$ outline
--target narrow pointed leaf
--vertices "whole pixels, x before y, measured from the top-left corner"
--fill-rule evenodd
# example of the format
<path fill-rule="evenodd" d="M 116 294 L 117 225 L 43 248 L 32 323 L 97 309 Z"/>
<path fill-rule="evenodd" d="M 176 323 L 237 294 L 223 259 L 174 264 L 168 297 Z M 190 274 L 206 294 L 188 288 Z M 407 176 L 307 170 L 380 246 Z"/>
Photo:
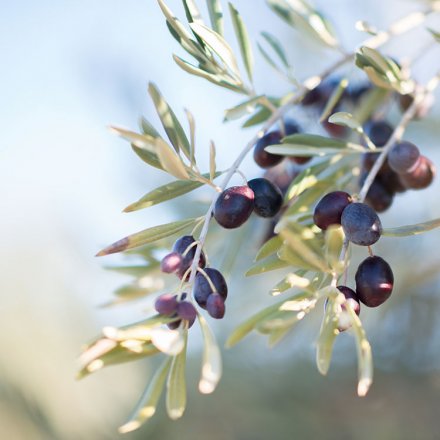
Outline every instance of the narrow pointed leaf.
<path fill-rule="evenodd" d="M 343 77 L 340 81 L 337 86 L 333 91 L 330 97 L 327 101 L 324 109 L 320 117 L 320 122 L 325 121 L 339 102 L 341 98 L 349 83 L 347 79 Z"/>
<path fill-rule="evenodd" d="M 157 138 L 155 141 L 157 155 L 162 165 L 163 169 L 173 176 L 179 179 L 189 179 L 189 176 L 185 166 L 181 159 L 163 139 Z"/>
<path fill-rule="evenodd" d="M 179 419 L 184 413 L 186 405 L 186 381 L 185 377 L 186 357 L 186 335 L 185 338 L 185 348 L 176 356 L 174 356 L 172 362 L 168 377 L 167 384 L 166 405 L 168 416 L 173 420 Z"/>
<path fill-rule="evenodd" d="M 153 206 L 158 204 L 178 197 L 188 193 L 204 185 L 202 182 L 189 180 L 177 180 L 162 186 L 148 193 L 136 202 L 131 204 L 123 210 L 126 212 L 131 212 Z M 211 174 L 203 174 L 203 177 L 209 178 Z M 213 177 L 217 177 L 221 173 L 215 173 Z"/>
<path fill-rule="evenodd" d="M 354 130 L 358 132 L 363 132 L 362 127 L 359 121 L 357 121 L 353 115 L 347 112 L 337 112 L 333 114 L 328 118 L 328 121 L 334 124 L 345 126 Z"/>
<path fill-rule="evenodd" d="M 222 366 L 221 353 L 214 335 L 203 316 L 198 315 L 200 325 L 203 337 L 204 343 L 203 359 L 201 375 L 199 383 L 199 391 L 204 394 L 208 394 L 213 392 L 217 386 L 222 374 Z"/>
<path fill-rule="evenodd" d="M 160 136 L 160 135 L 150 122 L 145 118 L 141 116 L 140 123 L 140 127 L 143 133 L 153 138 L 161 137 Z"/>
<path fill-rule="evenodd" d="M 114 243 L 100 251 L 96 256 L 102 256 L 120 252 L 137 247 L 160 240 L 194 226 L 201 218 L 191 218 L 185 220 L 174 222 L 168 224 L 152 227 L 126 237 Z"/>
<path fill-rule="evenodd" d="M 193 0 L 183 0 L 183 3 L 188 22 L 193 22 L 197 23 L 204 24 L 200 11 L 195 1 Z"/>
<path fill-rule="evenodd" d="M 257 324 L 268 316 L 277 311 L 280 307 L 286 301 L 283 301 L 267 307 L 259 312 L 255 314 L 237 327 L 232 333 L 227 340 L 225 346 L 229 348 L 235 345 L 251 332 L 253 331 Z"/>
<path fill-rule="evenodd" d="M 139 148 L 142 148 L 152 153 L 156 152 L 155 151 L 154 142 L 155 141 L 153 137 L 144 134 L 140 134 L 120 127 L 110 126 L 110 130 L 125 139 L 131 142 L 131 143 Z"/>
<path fill-rule="evenodd" d="M 224 33 L 223 16 L 221 4 L 221 0 L 206 0 L 207 5 L 209 13 L 212 28 L 215 32 L 221 35 Z"/>
<path fill-rule="evenodd" d="M 206 26 L 195 23 L 191 23 L 190 26 L 194 32 L 198 35 L 211 50 L 218 55 L 218 56 L 233 73 L 240 79 L 240 74 L 235 57 L 231 48 L 222 36 Z"/>
<path fill-rule="evenodd" d="M 440 218 L 429 221 L 421 223 L 410 225 L 403 226 L 395 228 L 388 228 L 384 229 L 382 235 L 390 237 L 403 237 L 421 234 L 422 233 L 427 232 L 440 227 Z"/>
<path fill-rule="evenodd" d="M 212 182 L 213 181 L 216 175 L 216 150 L 215 145 L 213 141 L 211 141 L 210 144 L 210 154 L 209 161 L 210 169 L 209 178 Z"/>
<path fill-rule="evenodd" d="M 341 262 L 339 259 L 342 249 L 344 241 L 344 235 L 342 227 L 336 225 L 332 225 L 325 231 L 325 256 L 326 260 L 331 268 L 337 273 L 341 273 L 344 269 L 344 262 Z"/>
<path fill-rule="evenodd" d="M 201 77 L 221 87 L 223 87 L 233 91 L 241 93 L 242 92 L 242 88 L 240 84 L 235 82 L 231 82 L 229 76 L 227 81 L 224 76 L 209 73 L 193 65 L 182 59 L 176 55 L 173 55 L 173 58 L 178 65 L 184 70 L 188 73 L 197 76 Z"/>
<path fill-rule="evenodd" d="M 274 51 L 278 56 L 285 68 L 290 68 L 286 53 L 285 52 L 279 40 L 273 35 L 267 32 L 262 32 L 261 34 L 266 41 L 272 48 Z"/>
<path fill-rule="evenodd" d="M 137 429 L 155 414 L 157 405 L 161 396 L 171 364 L 173 358 L 167 357 L 157 370 L 141 397 L 132 415 L 128 421 L 118 429 L 121 434 L 127 433 Z"/>
<path fill-rule="evenodd" d="M 196 164 L 195 153 L 195 119 L 191 112 L 187 109 L 185 109 L 185 111 L 188 121 L 190 132 L 190 164 L 191 168 Z"/>
<path fill-rule="evenodd" d="M 302 275 L 308 271 L 302 270 L 295 273 L 290 273 L 285 276 L 271 291 L 271 296 L 276 296 L 290 289 L 295 288 L 305 289 L 310 292 L 309 287 L 311 285 L 311 281 L 303 276 Z"/>
<path fill-rule="evenodd" d="M 245 273 L 245 276 L 249 276 L 256 275 L 267 272 L 287 267 L 290 265 L 288 263 L 282 260 L 275 254 L 270 256 L 267 258 L 258 261 L 252 265 L 250 269 Z"/>
<path fill-rule="evenodd" d="M 167 22 L 174 32 L 178 37 L 181 42 L 182 47 L 198 59 L 201 60 L 205 59 L 209 61 L 206 57 L 206 54 L 201 50 L 196 42 L 191 39 L 191 35 L 164 2 L 163 0 L 158 0 L 159 5 L 161 9 L 167 20 Z"/>
<path fill-rule="evenodd" d="M 313 267 L 324 272 L 328 272 L 329 269 L 325 262 L 309 245 L 300 235 L 290 230 L 284 229 L 280 232 L 280 234 L 290 248 L 296 254 L 302 259 Z"/>
<path fill-rule="evenodd" d="M 329 368 L 332 356 L 333 348 L 336 337 L 339 333 L 338 328 L 339 319 L 338 314 L 338 309 L 340 306 L 335 299 L 329 298 L 325 311 L 317 343 L 316 356 L 316 360 L 318 369 L 321 374 L 326 375 Z"/>
<path fill-rule="evenodd" d="M 345 302 L 345 307 L 350 317 L 352 323 L 352 327 L 355 335 L 356 341 L 358 360 L 358 387 L 357 391 L 359 396 L 364 396 L 367 394 L 372 382 L 373 376 L 373 365 L 371 347 L 366 337 L 366 335 L 361 322 L 348 301 Z"/>
<path fill-rule="evenodd" d="M 260 95 L 249 99 L 241 103 L 236 106 L 226 110 L 225 113 L 224 121 L 229 121 L 237 119 L 247 114 L 249 114 L 255 111 L 256 106 L 264 95 Z"/>
<path fill-rule="evenodd" d="M 240 15 L 235 7 L 229 2 L 229 8 L 230 12 L 235 33 L 238 41 L 241 54 L 244 64 L 250 80 L 252 81 L 253 75 L 253 70 L 254 60 L 252 48 L 248 32 L 244 23 Z"/>
<path fill-rule="evenodd" d="M 279 235 L 275 235 L 275 236 L 266 241 L 261 247 L 258 252 L 255 258 L 255 261 L 258 261 L 271 255 L 276 253 L 280 248 L 283 243 L 282 239 Z"/>
<path fill-rule="evenodd" d="M 157 87 L 151 82 L 148 89 L 151 97 L 154 103 L 162 124 L 167 134 L 170 141 L 178 153 L 181 149 L 188 159 L 190 156 L 190 145 L 185 133 L 180 123 L 171 108 L 161 94 Z"/>
<path fill-rule="evenodd" d="M 256 113 L 252 116 L 244 123 L 242 127 L 245 128 L 249 128 L 267 121 L 272 115 L 272 114 L 271 110 L 266 107 L 262 107 L 258 109 Z"/>
<path fill-rule="evenodd" d="M 162 165 L 159 159 L 156 154 L 157 153 L 153 153 L 147 149 L 143 148 L 141 148 L 133 144 L 131 144 L 131 146 L 133 150 L 139 158 L 149 165 L 161 170 L 164 170 Z"/>

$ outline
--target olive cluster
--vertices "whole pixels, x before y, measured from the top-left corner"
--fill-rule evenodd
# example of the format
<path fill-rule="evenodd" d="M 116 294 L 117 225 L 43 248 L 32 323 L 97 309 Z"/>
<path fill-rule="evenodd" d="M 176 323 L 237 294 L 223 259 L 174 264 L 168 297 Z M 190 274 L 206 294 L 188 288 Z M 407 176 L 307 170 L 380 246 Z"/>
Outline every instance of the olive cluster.
<path fill-rule="evenodd" d="M 187 321 L 189 329 L 194 324 L 197 314 L 197 312 L 194 306 L 191 302 L 184 300 L 188 296 L 184 291 L 178 299 L 178 295 L 165 294 L 158 297 L 155 302 L 155 309 L 159 314 L 175 318 L 175 320 L 167 324 L 170 329 L 176 329 L 181 324 L 182 320 Z"/>
<path fill-rule="evenodd" d="M 381 222 L 376 212 L 367 204 L 354 201 L 348 193 L 341 191 L 335 191 L 325 195 L 316 205 L 313 218 L 315 223 L 320 229 L 325 230 L 332 225 L 341 225 L 345 235 L 349 241 L 358 245 L 369 246 L 378 241 L 382 232 Z M 355 291 L 345 286 L 339 286 L 338 288 L 352 304 L 356 314 L 360 313 L 360 302 L 369 307 L 377 307 L 386 301 L 392 293 L 394 278 L 392 270 L 388 263 L 379 256 L 370 256 L 363 261 L 357 269 L 355 277 L 356 287 Z M 346 329 L 348 324 L 340 322 L 340 331 Z"/>
<path fill-rule="evenodd" d="M 225 311 L 225 302 L 228 292 L 227 284 L 222 274 L 217 270 L 213 268 L 205 268 L 206 264 L 206 257 L 203 251 L 201 251 L 198 263 L 197 273 L 195 277 L 193 292 L 195 300 L 202 309 L 206 309 L 210 316 L 217 319 L 223 318 Z M 179 238 L 174 244 L 171 252 L 164 257 L 161 262 L 161 270 L 165 273 L 174 273 L 183 281 L 188 282 L 190 278 L 192 265 L 195 257 L 196 249 L 198 243 L 193 236 L 188 235 Z M 163 315 L 172 317 L 177 319 L 167 325 L 171 328 L 177 328 L 180 324 L 182 320 L 188 321 L 189 328 L 194 323 L 197 313 L 192 303 L 185 301 L 187 293 L 181 293 L 180 296 L 176 295 L 166 294 L 161 296 L 156 300 L 155 307 L 157 312 Z"/>
<path fill-rule="evenodd" d="M 431 160 L 421 154 L 417 146 L 410 142 L 404 140 L 395 143 L 392 147 L 388 156 L 374 180 L 367 194 L 365 201 L 377 212 L 383 212 L 390 207 L 396 194 L 405 192 L 409 189 L 417 190 L 427 188 L 433 181 L 436 171 L 434 165 Z M 378 147 L 383 147 L 388 141 L 393 131 L 392 127 L 387 121 L 380 120 L 378 121 L 373 121 L 366 125 L 365 131 L 373 143 Z M 362 185 L 371 169 L 379 156 L 379 153 L 364 153 L 362 160 L 360 180 L 360 185 Z"/>

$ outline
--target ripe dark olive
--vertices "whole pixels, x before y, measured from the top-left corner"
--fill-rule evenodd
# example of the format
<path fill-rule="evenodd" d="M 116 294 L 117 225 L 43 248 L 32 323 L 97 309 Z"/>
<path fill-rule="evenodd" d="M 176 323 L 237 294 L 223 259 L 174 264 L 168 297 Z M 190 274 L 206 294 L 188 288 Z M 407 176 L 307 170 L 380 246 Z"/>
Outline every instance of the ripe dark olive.
<path fill-rule="evenodd" d="M 160 267 L 161 267 L 161 271 L 165 273 L 176 273 L 180 271 L 182 265 L 183 259 L 182 255 L 180 253 L 176 252 L 172 252 L 164 257 L 161 262 Z"/>
<path fill-rule="evenodd" d="M 254 212 L 259 216 L 267 218 L 274 217 L 280 210 L 283 203 L 283 196 L 279 188 L 273 184 L 268 180 L 264 178 L 256 178 L 248 181 L 248 185 L 254 193 Z"/>
<path fill-rule="evenodd" d="M 199 272 L 196 276 L 193 289 L 194 297 L 199 306 L 205 309 L 208 297 L 214 292 L 210 285 L 208 281 L 203 274 Z M 215 291 L 225 300 L 226 300 L 228 292 L 227 284 L 222 274 L 218 270 L 211 268 L 205 268 L 204 271 L 211 281 L 215 288 Z"/>
<path fill-rule="evenodd" d="M 387 165 L 387 167 L 380 171 L 380 172 L 376 177 L 375 181 L 377 180 L 388 192 L 392 194 L 405 192 L 406 190 L 405 186 L 401 183 L 400 176 Z"/>
<path fill-rule="evenodd" d="M 432 182 L 435 176 L 436 172 L 435 166 L 429 159 L 424 156 L 420 156 L 420 157 L 413 169 L 409 173 L 401 174 L 400 179 L 402 183 L 406 188 L 411 189 L 423 189 L 428 187 Z"/>
<path fill-rule="evenodd" d="M 180 325 L 181 324 L 181 320 L 180 319 L 169 323 L 167 323 L 167 327 L 172 330 L 173 330 L 177 329 Z"/>
<path fill-rule="evenodd" d="M 388 158 L 388 162 L 390 166 L 395 172 L 400 174 L 404 173 L 411 172 L 413 167 L 415 166 L 420 156 L 420 152 L 417 146 L 407 141 L 403 141 L 395 144 L 389 153 Z"/>
<path fill-rule="evenodd" d="M 281 155 L 276 155 L 265 151 L 265 148 L 270 145 L 277 144 L 281 143 L 281 132 L 277 130 L 268 133 L 261 137 L 254 147 L 254 151 L 253 156 L 256 163 L 262 168 L 269 168 L 274 166 L 280 163 L 285 157 Z"/>
<path fill-rule="evenodd" d="M 304 106 L 321 105 L 325 100 L 324 92 L 323 88 L 320 85 L 310 90 L 305 94 L 301 103 Z"/>
<path fill-rule="evenodd" d="M 183 236 L 174 243 L 173 248 L 173 252 L 177 253 L 182 255 L 182 261 L 181 266 L 177 273 L 178 276 L 181 280 L 185 273 L 192 265 L 196 250 L 195 240 L 193 236 Z M 206 258 L 202 250 L 200 255 L 199 262 L 199 267 L 203 268 L 206 264 Z M 190 275 L 189 273 L 186 277 L 185 281 L 188 281 Z"/>
<path fill-rule="evenodd" d="M 393 273 L 388 263 L 383 258 L 376 256 L 365 258 L 365 260 L 358 267 L 355 277 L 356 285 L 356 292 L 357 296 L 362 303 L 369 307 L 376 307 L 382 304 L 388 299 L 392 292 L 394 281 Z"/>
<path fill-rule="evenodd" d="M 223 298 L 218 294 L 217 293 L 213 293 L 208 297 L 206 305 L 206 309 L 211 317 L 215 318 L 216 319 L 221 319 L 224 317 L 225 311 L 225 302 Z"/>
<path fill-rule="evenodd" d="M 346 238 L 353 243 L 365 246 L 370 246 L 379 240 L 382 232 L 382 227 L 381 222 L 376 212 L 369 206 L 364 203 L 350 203 L 344 210 L 341 217 L 341 222 Z"/>
<path fill-rule="evenodd" d="M 326 230 L 330 225 L 337 224 L 341 224 L 341 215 L 345 208 L 352 202 L 352 198 L 348 193 L 340 191 L 335 191 L 325 195 L 318 203 L 315 209 L 313 218 L 316 225 L 323 230 Z"/>
<path fill-rule="evenodd" d="M 159 314 L 166 315 L 172 315 L 176 312 L 178 303 L 177 299 L 175 295 L 168 294 L 164 294 L 164 295 L 159 296 L 156 300 L 154 305 L 155 309 Z"/>
<path fill-rule="evenodd" d="M 221 226 L 228 229 L 236 228 L 242 225 L 250 216 L 254 207 L 254 194 L 251 188 L 247 186 L 237 186 L 231 187 L 222 192 L 219 197 L 218 197 L 214 207 L 214 217 Z"/>
<path fill-rule="evenodd" d="M 378 147 L 381 147 L 385 145 L 391 136 L 393 132 L 392 126 L 385 121 L 381 120 L 379 121 L 372 121 L 367 124 L 365 128 L 366 133 L 374 144 Z"/>
<path fill-rule="evenodd" d="M 187 301 L 182 301 L 177 304 L 177 308 L 176 311 L 178 316 L 183 320 L 189 321 L 188 322 L 188 326 L 191 327 L 195 321 L 197 314 L 197 312 L 193 304 Z"/>
<path fill-rule="evenodd" d="M 291 120 L 288 120 L 284 122 L 285 136 L 287 136 L 299 133 L 301 132 L 301 128 L 300 127 L 295 121 Z"/>
<path fill-rule="evenodd" d="M 355 291 L 350 288 L 346 286 L 337 286 L 337 289 L 342 293 L 343 293 L 347 301 L 350 305 L 356 314 L 359 316 L 360 312 L 360 304 L 359 300 Z M 346 305 L 342 303 L 341 309 L 342 307 L 342 312 L 340 316 L 339 321 L 338 329 L 341 333 L 351 327 L 351 320 L 346 310 Z"/>
<path fill-rule="evenodd" d="M 367 204 L 372 208 L 378 213 L 381 213 L 387 210 L 392 204 L 394 196 L 393 193 L 389 192 L 385 186 L 380 181 L 375 179 L 370 187 L 366 197 L 365 202 Z"/>

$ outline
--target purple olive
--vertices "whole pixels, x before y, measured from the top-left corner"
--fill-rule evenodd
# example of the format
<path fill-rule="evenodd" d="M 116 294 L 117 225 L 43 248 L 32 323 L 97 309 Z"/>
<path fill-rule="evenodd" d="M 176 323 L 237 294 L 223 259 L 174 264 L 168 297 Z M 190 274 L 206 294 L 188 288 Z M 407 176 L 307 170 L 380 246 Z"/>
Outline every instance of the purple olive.
<path fill-rule="evenodd" d="M 248 185 L 254 193 L 254 211 L 258 216 L 266 218 L 274 217 L 281 209 L 283 202 L 283 196 L 280 189 L 268 180 L 264 178 L 256 178 L 248 181 Z"/>
<path fill-rule="evenodd" d="M 206 308 L 207 299 L 214 291 L 205 276 L 205 275 L 200 272 L 196 274 L 193 291 L 194 297 L 199 306 L 203 308 Z M 227 284 L 222 274 L 217 270 L 213 268 L 207 268 L 203 270 L 209 278 L 214 287 L 216 292 L 225 300 L 226 300 L 228 293 L 228 289 Z"/>
<path fill-rule="evenodd" d="M 369 206 L 363 203 L 350 203 L 344 210 L 341 217 L 341 224 L 347 239 L 353 243 L 364 246 L 370 246 L 379 240 L 382 232 L 382 226 L 379 218 L 376 212 Z"/>
<path fill-rule="evenodd" d="M 217 293 L 213 293 L 208 297 L 206 305 L 206 309 L 211 317 L 215 318 L 216 319 L 221 319 L 224 317 L 225 311 L 225 302 L 223 298 L 218 294 Z"/>
<path fill-rule="evenodd" d="M 402 183 L 406 188 L 418 190 L 427 188 L 432 182 L 436 174 L 436 170 L 433 162 L 424 156 L 420 156 L 420 157 L 416 164 L 410 172 L 400 175 L 400 179 Z"/>
<path fill-rule="evenodd" d="M 214 217 L 221 226 L 228 229 L 236 228 L 242 225 L 250 216 L 254 208 L 254 194 L 251 188 L 247 186 L 237 186 L 231 187 L 223 191 L 218 197 L 214 207 Z"/>
<path fill-rule="evenodd" d="M 356 292 L 357 296 L 362 303 L 369 307 L 377 307 L 386 301 L 392 293 L 394 282 L 394 278 L 392 270 L 388 263 L 383 258 L 376 256 L 365 258 L 365 260 L 359 265 L 355 276 L 356 286 Z"/>
<path fill-rule="evenodd" d="M 341 215 L 345 208 L 352 202 L 352 198 L 348 193 L 341 191 L 335 191 L 327 194 L 320 200 L 315 208 L 313 218 L 316 225 L 323 230 L 325 230 L 331 225 L 337 225 L 341 224 Z"/>
<path fill-rule="evenodd" d="M 193 236 L 181 236 L 173 245 L 173 252 L 182 255 L 182 260 L 180 268 L 177 273 L 180 280 L 191 266 L 193 262 L 195 256 L 196 250 L 195 240 Z M 199 267 L 203 268 L 206 264 L 206 259 L 203 250 L 200 255 L 199 262 Z M 190 275 L 189 273 L 186 277 L 185 281 L 188 281 Z"/>
<path fill-rule="evenodd" d="M 265 148 L 270 145 L 276 144 L 280 144 L 282 136 L 281 137 L 281 132 L 277 130 L 268 133 L 259 139 L 254 148 L 254 161 L 262 168 L 269 168 L 274 166 L 280 163 L 285 157 L 281 155 L 276 155 L 265 151 Z"/>
<path fill-rule="evenodd" d="M 366 133 L 374 144 L 378 147 L 382 147 L 387 143 L 393 132 L 393 128 L 390 124 L 382 120 L 377 121 L 371 121 L 366 125 L 365 130 Z"/>
<path fill-rule="evenodd" d="M 388 162 L 392 170 L 400 174 L 411 172 L 413 167 L 416 165 L 420 156 L 420 152 L 417 146 L 407 141 L 403 141 L 395 144 L 389 153 L 388 158 Z"/>
<path fill-rule="evenodd" d="M 387 210 L 392 204 L 394 196 L 393 193 L 389 192 L 387 188 L 382 184 L 380 180 L 375 179 L 370 187 L 366 197 L 365 202 L 367 204 L 377 212 L 377 213 L 381 213 Z"/>
<path fill-rule="evenodd" d="M 175 252 L 171 252 L 171 253 L 165 256 L 162 260 L 160 265 L 162 272 L 167 273 L 177 273 L 181 270 L 183 259 L 182 255 L 179 253 Z"/>
<path fill-rule="evenodd" d="M 176 312 L 178 303 L 177 299 L 175 295 L 167 294 L 163 294 L 156 299 L 155 304 L 155 310 L 160 314 L 169 316 L 174 314 Z"/>
<path fill-rule="evenodd" d="M 193 304 L 187 301 L 182 301 L 177 304 L 177 315 L 183 320 L 189 321 L 188 322 L 188 327 L 191 327 L 195 321 L 195 320 L 197 316 L 197 312 Z"/>

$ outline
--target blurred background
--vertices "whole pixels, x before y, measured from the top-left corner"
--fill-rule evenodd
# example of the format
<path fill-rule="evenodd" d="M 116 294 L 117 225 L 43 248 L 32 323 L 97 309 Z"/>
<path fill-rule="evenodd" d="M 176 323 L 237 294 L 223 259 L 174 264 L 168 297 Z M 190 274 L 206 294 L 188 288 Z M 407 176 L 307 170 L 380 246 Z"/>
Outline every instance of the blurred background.
<path fill-rule="evenodd" d="M 99 307 L 112 299 L 112 292 L 127 281 L 126 277 L 103 270 L 103 265 L 120 262 L 120 257 L 93 258 L 98 249 L 130 233 L 181 218 L 183 211 L 203 212 L 203 203 L 211 194 L 207 188 L 184 199 L 130 214 L 121 214 L 123 208 L 169 178 L 147 166 L 134 155 L 128 144 L 107 131 L 109 123 L 135 129 L 141 114 L 160 126 L 147 95 L 147 81 L 154 81 L 182 119 L 185 106 L 196 116 L 199 162 L 207 168 L 209 138 L 217 141 L 219 169 L 225 169 L 253 133 L 252 129 L 240 130 L 238 122 L 222 126 L 223 110 L 237 104 L 241 98 L 180 71 L 170 56 L 180 50 L 169 34 L 155 0 L 37 1 L 0 2 L 0 98 L 1 141 L 0 146 L 0 224 L 2 232 L 0 255 L 0 438 L 6 440 L 33 439 L 117 439 L 117 427 L 124 422 L 153 372 L 155 360 L 111 367 L 78 383 L 74 379 L 81 346 L 98 334 L 103 325 L 123 325 L 145 316 L 151 306 L 149 300 L 111 308 Z M 162 403 L 155 418 L 139 431 L 126 435 L 128 439 L 231 439 L 236 440 L 283 439 L 438 439 L 440 430 L 440 340 L 439 231 L 416 237 L 380 240 L 376 251 L 392 264 L 397 280 L 394 296 L 380 309 L 364 310 L 363 317 L 375 358 L 375 381 L 367 398 L 356 398 L 356 358 L 354 340 L 349 334 L 338 337 L 330 374 L 324 379 L 314 365 L 314 346 L 319 327 L 320 311 L 298 325 L 294 333 L 277 347 L 268 349 L 262 337 L 254 335 L 224 354 L 224 377 L 216 393 L 206 397 L 197 392 L 200 355 L 197 341 L 192 348 L 188 375 L 189 403 L 184 419 L 174 423 L 168 420 Z M 279 20 L 261 0 L 234 0 L 255 42 L 263 29 L 278 35 L 286 48 L 300 80 L 330 64 L 335 55 L 316 46 Z M 314 1 L 329 16 L 349 51 L 366 37 L 354 29 L 355 20 L 363 19 L 382 29 L 402 15 L 421 6 L 421 2 L 402 0 L 352 2 L 348 0 Z M 256 250 L 248 248 L 230 274 L 231 294 L 227 319 L 213 325 L 221 344 L 235 325 L 271 299 L 267 293 L 279 276 L 245 279 L 243 274 Z M 428 189 L 399 196 L 390 211 L 381 217 L 385 227 L 391 227 L 440 217 L 440 178 Z M 440 164 L 439 104 L 427 119 L 410 125 L 406 138 L 415 142 L 435 163 Z M 387 53 L 396 57 L 415 57 L 431 38 L 425 30 L 411 32 L 386 48 Z M 272 95 L 288 93 L 289 89 L 257 55 L 256 88 Z M 423 82 L 437 71 L 440 51 L 434 47 L 415 67 L 415 77 Z M 242 167 L 248 177 L 261 174 L 249 158 Z M 183 18 L 181 1 L 167 0 L 170 7 Z M 248 242 L 257 244 L 256 224 Z M 298 116 L 306 128 L 313 123 L 303 116 Z M 226 34 L 234 42 L 229 22 Z M 199 201 L 188 207 L 187 201 L 195 198 Z M 440 29 L 439 19 L 430 26 Z M 398 112 L 389 117 L 397 122 Z"/>

